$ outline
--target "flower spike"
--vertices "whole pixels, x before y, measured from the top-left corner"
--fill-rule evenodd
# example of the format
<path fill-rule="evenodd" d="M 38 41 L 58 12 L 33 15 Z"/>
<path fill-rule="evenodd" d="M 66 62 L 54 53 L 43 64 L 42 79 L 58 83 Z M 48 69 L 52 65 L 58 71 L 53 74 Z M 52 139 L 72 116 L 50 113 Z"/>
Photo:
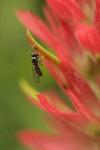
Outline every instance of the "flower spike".
<path fill-rule="evenodd" d="M 26 96 L 31 103 L 43 110 L 47 115 L 48 119 L 46 120 L 50 125 L 54 127 L 57 132 L 55 135 L 51 135 L 35 131 L 28 131 L 20 132 L 18 136 L 22 143 L 32 149 L 47 150 L 100 150 L 100 88 L 98 84 L 100 77 L 100 0 L 45 0 L 47 4 L 45 4 L 43 8 L 43 12 L 45 17 L 45 21 L 41 18 L 35 14 L 30 11 L 24 11 L 19 9 L 17 12 L 17 15 L 19 19 L 28 30 L 27 31 L 26 36 L 31 46 L 37 53 L 39 57 L 43 58 L 43 62 L 50 73 L 53 77 L 64 94 L 67 100 L 66 101 L 60 97 L 59 93 L 51 89 L 40 94 L 33 89 L 31 87 L 26 81 L 21 81 L 20 85 Z M 39 44 L 34 38 L 31 33 L 44 43 L 46 45 L 54 50 L 56 54 L 56 57 L 48 51 Z M 37 58 L 36 65 L 39 65 L 39 61 Z M 46 80 L 49 80 L 47 76 Z M 36 60 L 35 57 L 32 59 Z"/>

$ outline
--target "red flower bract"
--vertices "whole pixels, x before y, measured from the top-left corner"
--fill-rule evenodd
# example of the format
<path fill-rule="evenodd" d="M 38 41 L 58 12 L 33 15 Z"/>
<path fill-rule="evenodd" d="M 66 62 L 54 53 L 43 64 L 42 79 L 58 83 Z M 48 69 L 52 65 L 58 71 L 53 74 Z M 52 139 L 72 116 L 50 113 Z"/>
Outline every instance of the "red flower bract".
<path fill-rule="evenodd" d="M 23 143 L 30 148 L 37 148 L 41 150 L 91 150 L 100 150 L 100 126 L 99 128 L 100 120 L 100 96 L 98 84 L 98 80 L 100 75 L 100 56 L 99 58 L 100 49 L 100 0 L 50 0 L 46 0 L 47 5 L 43 7 L 43 11 L 46 19 L 46 23 L 41 19 L 30 11 L 26 11 L 18 10 L 17 14 L 20 20 L 30 31 L 47 45 L 51 47 L 56 52 L 56 57 L 51 54 L 47 51 L 34 40 L 29 32 L 27 32 L 27 38 L 31 46 L 35 45 L 39 54 L 43 56 L 43 60 L 45 65 L 58 84 L 65 95 L 70 98 L 74 108 L 72 108 L 65 104 L 62 98 L 54 91 L 46 92 L 41 94 L 37 94 L 37 98 L 34 97 L 28 84 L 22 85 L 24 91 L 30 101 L 37 106 L 47 112 L 52 116 L 52 120 L 49 124 L 53 124 L 54 128 L 57 130 L 55 134 L 51 134 L 51 135 L 39 132 L 33 131 L 19 131 L 18 136 Z M 93 2 L 96 2 L 94 7 Z M 90 14 L 95 14 L 91 17 Z M 96 10 L 93 12 L 93 8 Z"/>

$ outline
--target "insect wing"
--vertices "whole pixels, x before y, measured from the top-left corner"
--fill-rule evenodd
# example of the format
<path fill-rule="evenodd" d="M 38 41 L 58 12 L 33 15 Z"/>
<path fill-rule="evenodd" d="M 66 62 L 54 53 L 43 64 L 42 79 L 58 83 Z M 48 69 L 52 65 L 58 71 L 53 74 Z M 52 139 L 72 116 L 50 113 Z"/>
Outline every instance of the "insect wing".
<path fill-rule="evenodd" d="M 36 72 L 36 70 L 35 65 L 32 65 L 32 67 L 33 77 L 36 83 L 39 83 L 40 79 L 40 77 Z"/>

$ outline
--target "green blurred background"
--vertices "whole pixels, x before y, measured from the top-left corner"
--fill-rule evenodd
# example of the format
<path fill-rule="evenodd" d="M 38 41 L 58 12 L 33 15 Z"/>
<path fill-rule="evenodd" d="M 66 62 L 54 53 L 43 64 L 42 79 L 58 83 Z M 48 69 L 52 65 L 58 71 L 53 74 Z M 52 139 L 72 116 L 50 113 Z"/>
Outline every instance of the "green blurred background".
<path fill-rule="evenodd" d="M 52 87 L 57 88 L 58 88 L 55 83 L 54 81 L 46 70 L 44 66 L 43 69 L 42 67 L 44 76 L 39 84 L 35 84 L 32 76 L 31 63 L 31 54 L 32 50 L 26 39 L 25 34 L 26 34 L 26 30 L 21 24 L 18 20 L 16 16 L 16 9 L 19 8 L 25 9 L 29 9 L 33 11 L 39 15 L 42 14 L 41 8 L 41 4 L 42 6 L 44 2 L 43 0 L 0 0 L 0 57 L 0 91 L 0 97 L 1 95 L 0 102 L 0 150 L 26 150 L 26 148 L 22 146 L 19 142 L 16 137 L 16 133 L 17 131 L 31 128 L 36 129 L 41 128 L 42 130 L 45 126 L 45 124 L 43 120 L 43 115 L 41 114 L 41 110 L 40 110 L 31 104 L 25 97 L 19 86 L 19 80 L 23 78 L 24 78 L 34 87 L 40 91 L 44 91 L 44 90 Z"/>

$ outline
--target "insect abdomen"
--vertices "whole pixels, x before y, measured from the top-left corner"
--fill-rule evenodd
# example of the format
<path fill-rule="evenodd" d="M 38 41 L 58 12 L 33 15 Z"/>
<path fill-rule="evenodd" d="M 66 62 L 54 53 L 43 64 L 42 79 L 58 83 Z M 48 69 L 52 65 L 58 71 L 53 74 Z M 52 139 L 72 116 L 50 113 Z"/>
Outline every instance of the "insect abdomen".
<path fill-rule="evenodd" d="M 35 68 L 36 72 L 39 76 L 43 76 L 43 75 L 38 65 L 36 65 Z"/>

